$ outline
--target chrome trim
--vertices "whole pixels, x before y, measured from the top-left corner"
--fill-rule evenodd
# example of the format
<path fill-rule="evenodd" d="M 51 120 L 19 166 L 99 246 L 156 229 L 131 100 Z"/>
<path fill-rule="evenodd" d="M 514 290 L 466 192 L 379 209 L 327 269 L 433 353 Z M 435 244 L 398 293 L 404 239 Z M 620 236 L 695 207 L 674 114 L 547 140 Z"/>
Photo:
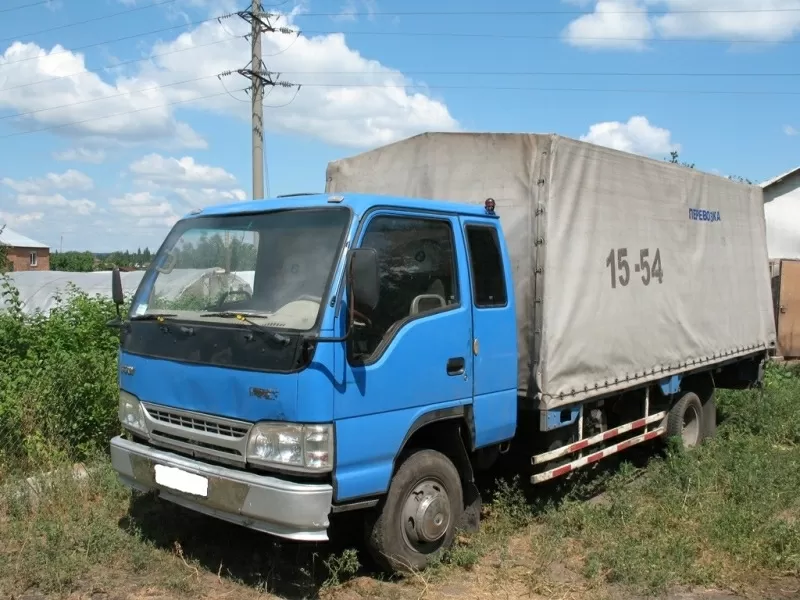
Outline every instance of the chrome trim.
<path fill-rule="evenodd" d="M 142 402 L 150 440 L 153 444 L 171 449 L 181 453 L 218 460 L 231 464 L 242 465 L 246 464 L 246 452 L 252 423 L 159 405 Z"/>
<path fill-rule="evenodd" d="M 112 439 L 110 444 L 111 462 L 122 483 L 131 488 L 146 492 L 155 490 L 163 499 L 201 513 L 284 538 L 303 541 L 326 541 L 333 496 L 333 487 L 326 483 L 298 483 L 277 478 L 200 462 L 175 454 L 130 441 L 118 436 Z M 208 497 L 199 497 L 168 489 L 155 482 L 154 465 L 170 466 L 209 479 Z"/>

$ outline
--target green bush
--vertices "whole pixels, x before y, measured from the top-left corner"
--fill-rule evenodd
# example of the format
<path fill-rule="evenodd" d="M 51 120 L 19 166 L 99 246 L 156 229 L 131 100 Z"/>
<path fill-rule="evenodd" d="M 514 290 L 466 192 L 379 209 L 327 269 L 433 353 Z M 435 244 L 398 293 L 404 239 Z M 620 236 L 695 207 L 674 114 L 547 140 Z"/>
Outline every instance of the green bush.
<path fill-rule="evenodd" d="M 0 289 L 8 309 L 0 314 L 0 479 L 11 470 L 23 470 L 57 460 L 80 460 L 96 449 L 104 447 L 119 428 L 117 421 L 117 333 L 105 325 L 115 314 L 113 302 L 98 296 L 93 298 L 73 287 L 68 288 L 48 317 L 43 314 L 27 315 L 22 312 L 17 290 L 5 278 L 0 281 Z"/>

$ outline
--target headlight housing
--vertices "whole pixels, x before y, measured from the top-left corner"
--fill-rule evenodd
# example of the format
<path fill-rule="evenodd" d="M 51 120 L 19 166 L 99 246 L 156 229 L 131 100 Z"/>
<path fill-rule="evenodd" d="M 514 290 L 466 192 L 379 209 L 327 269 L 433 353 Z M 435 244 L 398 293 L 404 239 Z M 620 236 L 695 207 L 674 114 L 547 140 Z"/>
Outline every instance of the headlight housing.
<path fill-rule="evenodd" d="M 129 393 L 121 390 L 119 404 L 119 417 L 120 421 L 125 428 L 132 432 L 147 435 L 148 433 L 144 410 L 140 402 L 136 397 Z"/>
<path fill-rule="evenodd" d="M 257 423 L 251 431 L 248 443 L 247 461 L 254 464 L 273 465 L 281 465 L 292 469 L 319 472 L 331 471 L 333 465 L 334 443 L 333 426 L 329 424 L 319 425 L 304 425 L 280 423 Z"/>

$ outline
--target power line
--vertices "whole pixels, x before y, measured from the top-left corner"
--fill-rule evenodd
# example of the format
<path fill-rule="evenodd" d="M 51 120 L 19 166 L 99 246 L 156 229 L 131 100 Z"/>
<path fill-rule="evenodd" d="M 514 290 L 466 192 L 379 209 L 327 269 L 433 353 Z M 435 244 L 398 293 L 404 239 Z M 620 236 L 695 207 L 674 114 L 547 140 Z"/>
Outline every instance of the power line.
<path fill-rule="evenodd" d="M 89 73 L 95 73 L 101 70 L 117 68 L 126 65 L 149 61 L 155 58 L 189 51 L 231 41 L 235 39 L 242 39 L 247 36 L 240 35 L 193 46 L 160 53 L 155 53 L 146 57 L 118 62 L 99 67 L 95 70 L 85 69 L 81 71 L 69 74 L 44 79 L 36 81 L 4 88 L 0 88 L 0 93 L 11 90 L 38 85 L 67 78 L 75 77 Z"/>
<path fill-rule="evenodd" d="M 276 87 L 292 88 L 311 87 L 334 88 L 396 88 L 401 87 L 407 89 L 450 89 L 454 90 L 469 89 L 483 90 L 532 91 L 638 93 L 681 94 L 748 95 L 800 95 L 800 91 L 768 90 L 722 90 L 700 89 L 665 89 L 631 88 L 561 87 L 476 85 L 433 85 L 400 83 L 396 84 L 386 83 L 382 84 L 333 82 L 329 83 L 293 83 L 275 82 Z M 94 98 L 23 112 L 0 116 L 0 120 L 23 117 L 47 111 L 70 108 L 76 106 L 175 86 L 215 78 L 221 79 L 232 72 L 205 75 L 174 82 L 130 90 L 98 98 Z M 290 101 L 280 105 L 266 106 L 270 108 L 279 108 L 287 106 L 292 103 L 299 93 L 299 88 Z M 232 93 L 223 83 L 224 92 L 216 95 L 230 94 Z M 249 91 L 251 87 L 247 87 L 233 91 Z M 233 96 L 234 99 L 247 102 Z M 169 106 L 170 104 L 158 105 Z"/>
<path fill-rule="evenodd" d="M 483 91 L 519 91 L 552 92 L 603 93 L 631 93 L 723 95 L 751 95 L 758 96 L 775 95 L 800 96 L 800 91 L 740 90 L 691 90 L 628 88 L 570 88 L 527 86 L 433 85 L 429 86 L 418 85 L 357 84 L 335 83 L 300 83 L 286 85 L 282 87 L 363 88 L 387 88 L 400 87 L 404 88 L 441 89 Z M 112 114 L 31 130 L 15 132 L 0 136 L 0 139 L 16 136 L 37 133 L 146 111 L 222 96 L 230 93 L 227 89 L 222 92 L 190 98 Z M 291 104 L 299 92 L 299 88 L 290 101 L 284 104 L 268 107 L 277 109 Z M 85 100 L 52 108 L 66 108 L 73 105 L 85 103 Z M 248 91 L 250 86 L 233 90 L 233 92 Z M 157 87 L 165 87 L 195 80 L 188 80 L 184 82 L 177 82 Z M 217 77 L 213 75 L 197 79 Z"/>
<path fill-rule="evenodd" d="M 303 87 L 342 88 L 390 88 L 433 89 L 505 91 L 531 91 L 558 92 L 639 93 L 670 94 L 750 95 L 784 95 L 793 96 L 800 95 L 800 91 L 742 90 L 690 90 L 631 88 L 566 88 L 548 87 L 477 85 L 436 85 L 414 84 L 371 84 L 349 83 L 298 83 Z"/>
<path fill-rule="evenodd" d="M 301 33 L 309 35 L 329 35 L 338 33 L 347 36 L 367 35 L 371 36 L 430 37 L 448 37 L 502 39 L 538 40 L 557 40 L 561 41 L 565 39 L 563 35 L 545 35 L 462 32 L 435 31 L 431 32 L 391 31 L 346 31 L 316 30 L 302 29 Z M 569 40 L 602 41 L 647 42 L 719 43 L 730 44 L 744 43 L 767 44 L 799 44 L 800 40 L 733 39 L 701 38 L 656 38 L 634 37 L 620 37 L 570 36 Z"/>
<path fill-rule="evenodd" d="M 656 15 L 665 14 L 759 14 L 800 12 L 800 5 L 792 8 L 738 9 L 719 9 L 677 10 L 665 9 L 648 11 L 643 9 L 613 10 L 604 10 L 600 13 L 593 11 L 567 10 L 553 10 L 549 11 L 533 10 L 487 11 L 358 11 L 348 12 L 348 16 L 452 16 L 479 16 L 483 18 L 490 16 L 521 16 L 574 15 L 613 14 L 617 15 L 628 14 Z M 342 12 L 305 12 L 298 16 L 307 17 L 333 17 L 340 16 Z"/>
<path fill-rule="evenodd" d="M 642 77 L 646 76 L 653 77 L 800 77 L 800 72 L 767 73 L 761 72 L 728 73 L 716 72 L 631 72 L 609 71 L 498 71 L 424 71 L 402 70 L 402 75 L 445 75 L 468 76 L 580 76 L 619 76 Z M 384 73 L 361 70 L 363 71 L 282 71 L 281 74 L 300 75 L 380 75 Z"/>
<path fill-rule="evenodd" d="M 87 44 L 56 52 L 49 53 L 44 56 L 33 56 L 7 62 L 0 64 L 0 67 L 16 64 L 33 60 L 38 60 L 69 53 L 73 53 L 80 50 L 137 38 L 153 34 L 189 27 L 232 16 L 230 13 L 222 15 L 163 28 L 116 38 L 109 40 Z"/>
<path fill-rule="evenodd" d="M 58 109 L 70 108 L 76 106 L 130 95 L 143 92 L 152 91 L 184 84 L 192 83 L 213 78 L 217 78 L 220 74 L 210 74 L 212 75 L 201 76 L 185 80 L 141 88 L 130 90 L 101 97 L 93 98 L 29 111 L 0 116 L 0 120 L 22 117 Z"/>
<path fill-rule="evenodd" d="M 14 132 L 0 136 L 0 139 L 54 130 L 83 124 L 96 121 L 143 112 L 149 110 L 154 110 L 171 106 L 188 103 L 225 95 L 225 91 L 218 93 L 200 96 L 192 98 L 179 100 L 167 103 L 161 103 L 156 105 L 133 110 L 125 111 L 99 117 L 95 117 L 32 130 Z M 242 91 L 248 88 L 242 88 L 234 91 Z"/>
<path fill-rule="evenodd" d="M 161 1 L 142 6 L 138 6 L 128 9 L 79 21 L 69 23 L 49 28 L 17 35 L 5 38 L 0 38 L 1 42 L 48 33 L 99 21 L 151 8 L 171 4 L 178 0 L 161 0 Z"/>
<path fill-rule="evenodd" d="M 7 8 L 0 9 L 0 13 L 5 13 L 23 9 L 49 4 L 53 0 L 42 0 L 24 5 L 19 5 Z"/>

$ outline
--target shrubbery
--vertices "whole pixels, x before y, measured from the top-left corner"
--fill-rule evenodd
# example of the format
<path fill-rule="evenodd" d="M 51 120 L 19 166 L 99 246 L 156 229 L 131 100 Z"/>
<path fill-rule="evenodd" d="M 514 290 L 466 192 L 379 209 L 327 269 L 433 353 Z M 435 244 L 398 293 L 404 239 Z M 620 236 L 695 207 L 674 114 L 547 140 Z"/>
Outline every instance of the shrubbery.
<path fill-rule="evenodd" d="M 49 316 L 24 314 L 20 306 L 19 294 L 6 278 L 0 280 L 0 288 L 9 308 L 0 314 L 0 480 L 11 470 L 24 470 L 62 459 L 79 460 L 95 450 L 103 448 L 119 429 L 117 419 L 117 360 L 118 334 L 105 323 L 116 314 L 111 300 L 86 295 L 73 287 L 68 289 Z"/>

